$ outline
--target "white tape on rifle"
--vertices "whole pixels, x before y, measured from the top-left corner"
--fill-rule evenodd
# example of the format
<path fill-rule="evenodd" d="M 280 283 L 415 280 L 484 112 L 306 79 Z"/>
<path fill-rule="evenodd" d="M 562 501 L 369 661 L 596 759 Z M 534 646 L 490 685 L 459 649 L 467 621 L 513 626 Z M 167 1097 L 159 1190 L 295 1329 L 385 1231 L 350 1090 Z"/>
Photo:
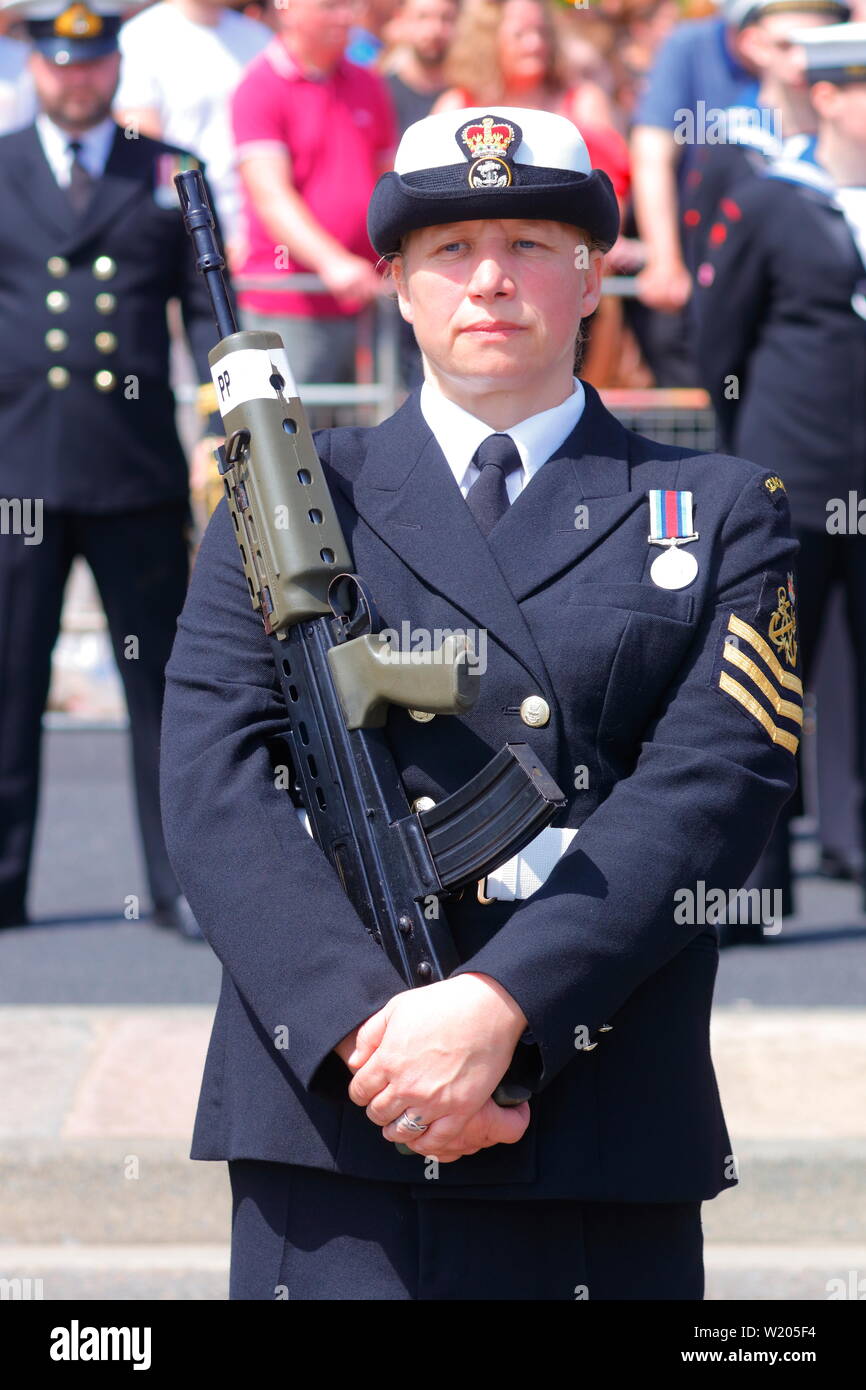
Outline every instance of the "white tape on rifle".
<path fill-rule="evenodd" d="M 219 410 L 223 418 L 232 409 L 248 401 L 259 399 L 273 400 L 277 394 L 270 378 L 277 372 L 285 382 L 282 393 L 285 398 L 297 397 L 298 391 L 285 349 L 239 349 L 225 355 L 211 370 Z"/>

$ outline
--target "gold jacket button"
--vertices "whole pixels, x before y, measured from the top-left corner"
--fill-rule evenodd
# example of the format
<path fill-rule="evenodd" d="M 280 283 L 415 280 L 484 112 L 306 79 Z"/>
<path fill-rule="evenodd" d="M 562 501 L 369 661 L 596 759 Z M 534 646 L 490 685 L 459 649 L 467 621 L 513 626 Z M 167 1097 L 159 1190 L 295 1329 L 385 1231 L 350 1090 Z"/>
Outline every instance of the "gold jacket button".
<path fill-rule="evenodd" d="M 412 709 L 409 709 L 408 712 L 411 718 L 419 722 L 428 722 L 435 717 L 435 713 Z"/>
<path fill-rule="evenodd" d="M 106 280 L 110 279 L 115 275 L 117 268 L 116 264 L 111 257 L 104 255 L 99 257 L 93 262 L 92 269 L 93 276 L 100 280 Z"/>
<path fill-rule="evenodd" d="M 52 256 L 47 260 L 46 267 L 50 275 L 56 278 L 61 278 L 67 275 L 69 271 L 69 263 L 65 258 L 57 256 Z"/>
<path fill-rule="evenodd" d="M 117 337 L 112 332 L 102 331 L 96 334 L 95 339 L 95 345 L 101 353 L 110 353 L 116 351 L 118 343 Z"/>
<path fill-rule="evenodd" d="M 95 299 L 95 307 L 99 313 L 106 315 L 114 312 L 116 308 L 116 298 L 113 294 L 106 292 L 100 292 Z"/>
<path fill-rule="evenodd" d="M 525 724 L 531 727 L 541 727 L 547 724 L 550 718 L 550 709 L 548 703 L 540 696 L 535 695 L 525 698 L 522 702 L 520 708 L 520 717 Z"/>
<path fill-rule="evenodd" d="M 98 390 L 105 392 L 112 390 L 117 384 L 116 378 L 113 372 L 106 370 L 99 370 L 94 377 L 94 383 Z"/>
<path fill-rule="evenodd" d="M 70 301 L 69 296 L 66 292 L 58 290 L 49 292 L 46 297 L 46 305 L 51 313 L 60 313 L 64 312 L 68 309 Z"/>
<path fill-rule="evenodd" d="M 51 387 L 55 389 L 63 389 L 69 385 L 70 377 L 69 371 L 63 366 L 55 365 L 50 368 L 47 374 L 47 379 Z"/>
<path fill-rule="evenodd" d="M 45 342 L 47 347 L 52 351 L 61 351 L 65 349 L 68 344 L 68 335 L 64 330 L 57 328 L 48 331 L 45 335 Z"/>

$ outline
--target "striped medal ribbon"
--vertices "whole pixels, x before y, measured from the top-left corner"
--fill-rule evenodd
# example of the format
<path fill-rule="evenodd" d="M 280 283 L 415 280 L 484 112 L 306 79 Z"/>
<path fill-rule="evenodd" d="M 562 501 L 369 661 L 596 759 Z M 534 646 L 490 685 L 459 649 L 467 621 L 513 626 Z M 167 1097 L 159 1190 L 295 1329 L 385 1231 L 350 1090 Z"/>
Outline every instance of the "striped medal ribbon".
<path fill-rule="evenodd" d="M 661 554 L 654 559 L 649 575 L 657 586 L 667 589 L 680 589 L 691 583 L 698 574 L 698 562 L 694 555 L 680 547 L 699 538 L 699 534 L 693 531 L 693 500 L 691 491 L 653 489 L 648 491 L 651 531 L 648 541 L 664 548 Z"/>

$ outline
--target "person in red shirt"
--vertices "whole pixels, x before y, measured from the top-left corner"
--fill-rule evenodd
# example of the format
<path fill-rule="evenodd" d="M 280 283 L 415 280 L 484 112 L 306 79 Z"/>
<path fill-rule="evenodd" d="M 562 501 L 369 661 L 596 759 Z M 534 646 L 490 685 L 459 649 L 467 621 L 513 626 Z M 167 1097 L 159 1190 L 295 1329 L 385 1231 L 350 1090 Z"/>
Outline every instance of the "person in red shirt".
<path fill-rule="evenodd" d="M 565 116 L 578 124 L 594 166 L 602 168 L 611 179 L 621 207 L 631 188 L 628 145 L 616 128 L 615 115 L 609 96 L 598 83 L 590 79 L 570 86 L 549 0 L 479 0 L 461 10 L 454 41 L 445 64 L 445 75 L 454 84 L 435 101 L 434 112 L 471 107 L 491 102 L 545 110 Z"/>
<path fill-rule="evenodd" d="M 244 327 L 270 329 L 282 335 L 297 381 L 304 383 L 353 379 L 358 313 L 383 289 L 366 229 L 366 208 L 378 176 L 391 167 L 397 137 L 393 109 L 383 78 L 345 59 L 345 47 L 356 9 L 353 0 L 292 0 L 290 7 L 277 10 L 278 33 L 265 51 L 250 64 L 232 99 L 232 121 L 244 191 L 243 235 L 246 243 L 238 272 L 241 277 L 266 277 L 315 272 L 327 284 L 330 294 L 300 292 L 289 289 L 242 289 L 238 297 Z"/>

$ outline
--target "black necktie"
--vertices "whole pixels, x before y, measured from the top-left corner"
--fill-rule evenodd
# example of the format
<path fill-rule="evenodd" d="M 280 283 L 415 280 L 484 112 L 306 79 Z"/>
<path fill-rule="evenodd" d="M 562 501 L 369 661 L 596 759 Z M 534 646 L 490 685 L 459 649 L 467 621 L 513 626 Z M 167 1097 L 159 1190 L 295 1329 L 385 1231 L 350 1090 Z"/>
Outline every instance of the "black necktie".
<path fill-rule="evenodd" d="M 93 189 L 94 180 L 92 176 L 80 161 L 81 141 L 74 140 L 69 142 L 68 149 L 73 156 L 67 193 L 73 209 L 77 214 L 81 214 L 89 203 Z"/>
<path fill-rule="evenodd" d="M 508 509 L 509 503 L 505 477 L 522 467 L 519 453 L 512 439 L 506 434 L 498 433 L 491 435 L 481 443 L 473 459 L 480 471 L 479 476 L 469 490 L 465 500 L 485 538 Z"/>

